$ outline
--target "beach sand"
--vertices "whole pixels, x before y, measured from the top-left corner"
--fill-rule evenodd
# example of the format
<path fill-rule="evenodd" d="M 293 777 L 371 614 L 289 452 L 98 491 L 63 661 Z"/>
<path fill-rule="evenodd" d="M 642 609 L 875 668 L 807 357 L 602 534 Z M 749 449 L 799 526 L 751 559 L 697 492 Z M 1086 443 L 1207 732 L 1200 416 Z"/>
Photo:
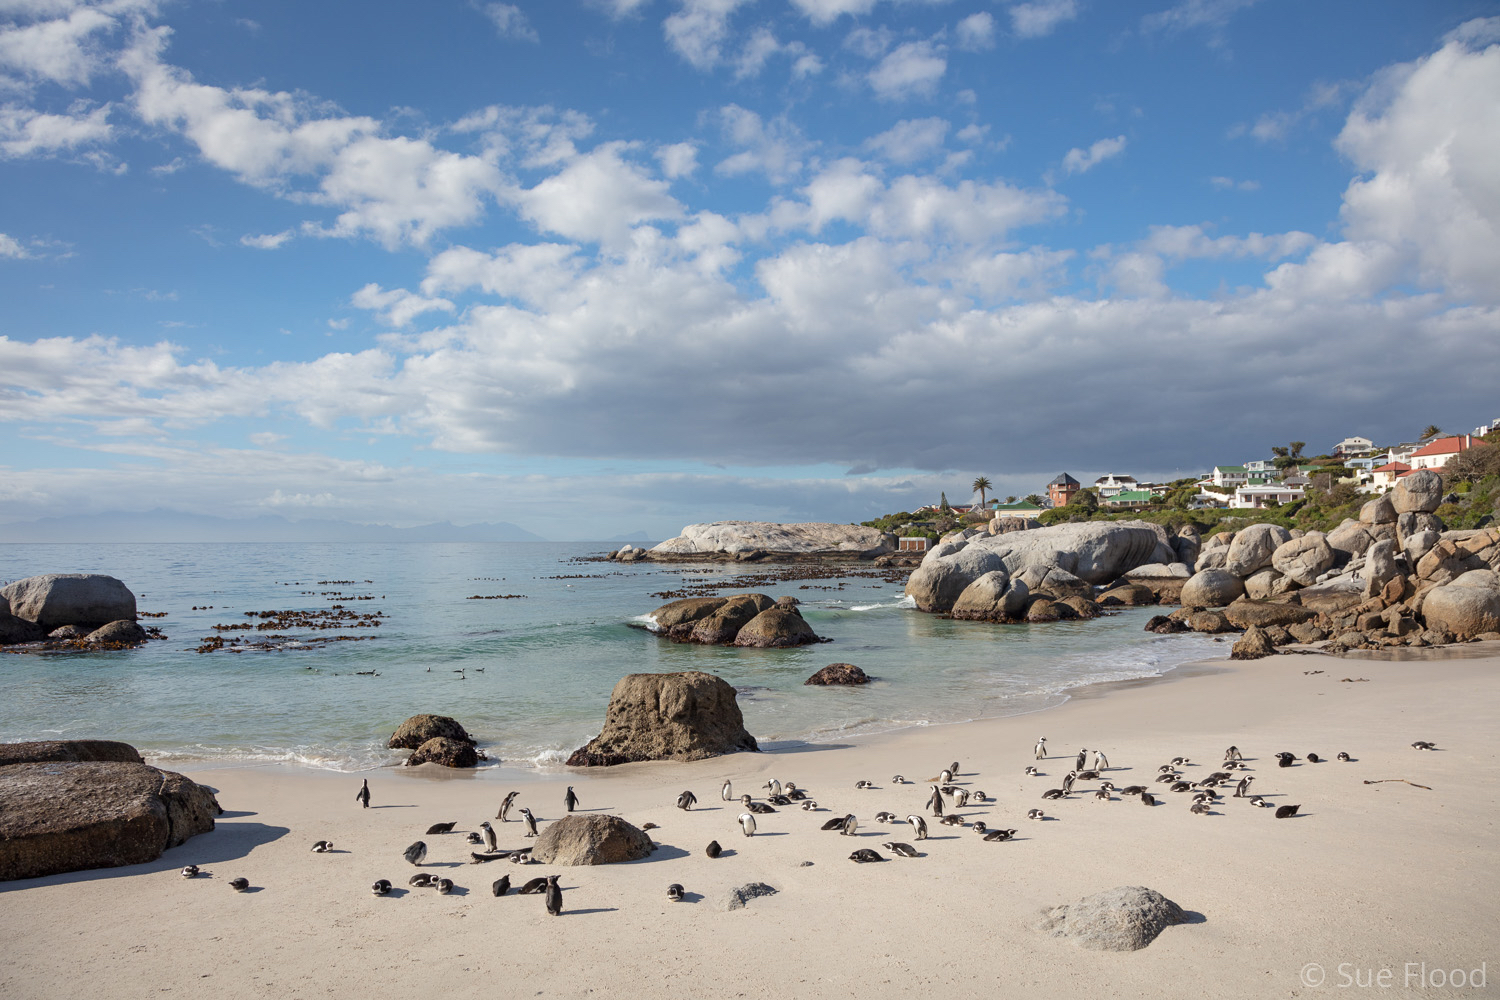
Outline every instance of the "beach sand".
<path fill-rule="evenodd" d="M 435 767 L 369 772 L 374 807 L 363 811 L 353 799 L 361 778 L 264 766 L 189 771 L 216 789 L 227 812 L 214 832 L 193 839 L 152 864 L 0 884 L 0 995 L 6 998 L 531 996 L 856 997 L 960 988 L 965 996 L 1092 997 L 1289 997 L 1314 995 L 1461 996 L 1500 990 L 1500 873 L 1495 742 L 1500 714 L 1500 659 L 1492 643 L 1484 656 L 1403 662 L 1304 655 L 1191 665 L 1162 680 L 1084 690 L 1062 707 L 1024 716 L 909 730 L 839 746 L 526 776 L 445 772 Z M 512 787 L 544 822 L 559 817 L 568 783 L 588 809 L 656 823 L 657 852 L 642 863 L 588 868 L 466 863 L 471 849 L 461 834 L 423 837 L 428 824 L 451 820 L 475 830 Z M 1152 784 L 1158 764 L 1186 755 L 1190 779 L 1215 771 L 1231 743 L 1250 757 L 1255 792 L 1302 809 L 1288 820 L 1225 795 L 1211 816 L 1190 815 L 1188 795 L 1160 792 L 1154 809 L 1133 799 L 1041 801 L 1041 792 L 1059 784 L 1081 746 L 1106 752 L 1114 785 Z M 1127 884 L 1154 888 L 1194 915 L 1139 952 L 1089 951 L 1031 928 L 1040 909 Z M 1020 833 L 1001 844 L 930 822 L 931 839 L 915 843 L 909 828 L 874 824 L 876 811 L 919 812 L 939 769 L 957 758 L 963 786 L 994 798 L 962 813 Z M 724 778 L 758 797 L 771 776 L 807 788 L 825 811 L 789 809 L 758 817 L 760 834 L 747 840 L 718 792 Z M 403 888 L 414 870 L 400 852 L 418 838 L 431 846 L 427 870 L 451 877 L 461 889 L 448 897 L 423 889 L 374 898 L 368 885 L 384 876 Z M 493 898 L 489 882 L 508 874 L 514 883 L 554 871 L 563 877 L 565 915 L 550 918 L 539 896 Z M 847 855 L 892 840 L 913 843 L 924 856 L 856 866 Z M 759 880 L 779 891 L 728 913 L 719 904 L 728 888 Z M 848 811 L 862 820 L 858 837 L 820 832 L 822 821 Z M 1039 735 L 1054 749 L 1039 779 L 1022 776 Z M 1276 768 L 1281 750 L 1356 760 Z M 1452 970 L 1485 970 L 1484 988 L 1447 986 Z M 524 846 L 522 823 L 496 824 L 502 848 Z M 700 807 L 683 813 L 673 803 L 684 788 L 695 791 Z M 185 881 L 176 869 L 195 862 L 212 876 Z M 338 853 L 311 854 L 315 839 L 332 839 Z M 665 887 L 682 883 L 689 901 L 669 902 Z M 245 876 L 256 891 L 235 894 L 226 884 Z M 715 838 L 727 852 L 714 861 L 702 849 Z M 1417 739 L 1436 742 L 1437 753 L 1411 749 Z M 1032 806 L 1053 818 L 1028 822 Z"/>

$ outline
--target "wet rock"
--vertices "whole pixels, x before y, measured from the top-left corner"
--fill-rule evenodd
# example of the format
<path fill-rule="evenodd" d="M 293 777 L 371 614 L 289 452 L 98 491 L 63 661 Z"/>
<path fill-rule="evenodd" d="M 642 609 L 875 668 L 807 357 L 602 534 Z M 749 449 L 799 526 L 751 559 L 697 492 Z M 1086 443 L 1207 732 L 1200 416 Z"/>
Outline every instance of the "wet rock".
<path fill-rule="evenodd" d="M 835 663 L 824 667 L 806 680 L 803 685 L 862 685 L 868 683 L 870 679 L 861 668 L 853 664 Z"/>
<path fill-rule="evenodd" d="M 1164 615 L 1156 615 L 1151 618 L 1146 625 L 1144 630 L 1158 634 L 1172 634 L 1192 631 L 1186 622 L 1173 619 Z"/>
<path fill-rule="evenodd" d="M 618 816 L 570 814 L 544 826 L 531 851 L 532 859 L 543 863 L 572 866 L 612 864 L 637 860 L 647 857 L 656 849 L 648 834 Z"/>
<path fill-rule="evenodd" d="M 1199 610 L 1186 617 L 1186 624 L 1195 632 L 1210 634 L 1219 634 L 1239 631 L 1222 612 L 1211 610 Z"/>
<path fill-rule="evenodd" d="M 697 670 L 680 673 L 628 675 L 615 684 L 601 734 L 568 758 L 569 766 L 606 766 L 634 761 L 668 759 L 695 760 L 738 751 L 758 751 L 756 739 L 746 731 L 733 687 L 720 678 Z"/>
<path fill-rule="evenodd" d="M 78 625 L 93 628 L 122 619 L 135 620 L 137 612 L 135 595 L 119 579 L 101 574 L 48 574 L 21 579 L 0 589 L 0 594 L 9 603 L 9 615 L 37 624 L 47 631 L 65 625 Z"/>
<path fill-rule="evenodd" d="M 795 608 L 785 608 L 777 606 L 761 612 L 740 629 L 735 638 L 734 645 L 740 647 L 769 648 L 783 648 L 820 642 L 819 638 Z"/>
<path fill-rule="evenodd" d="M 1327 632 L 1320 627 L 1309 622 L 1287 625 L 1286 630 L 1296 642 L 1307 644 L 1319 642 L 1327 638 Z"/>
<path fill-rule="evenodd" d="M 952 606 L 951 615 L 955 618 L 970 620 L 1014 621 L 1023 614 L 1030 592 L 1026 583 L 1020 579 L 1012 580 L 1004 570 L 995 570 L 978 577 L 964 589 Z"/>
<path fill-rule="evenodd" d="M 387 746 L 392 749 L 416 749 L 429 740 L 440 737 L 473 744 L 473 740 L 461 724 L 451 717 L 428 714 L 420 714 L 410 717 L 402 723 L 388 741 Z"/>
<path fill-rule="evenodd" d="M 706 644 L 732 644 L 743 627 L 763 611 L 776 607 L 776 602 L 765 594 L 743 594 L 728 598 L 709 615 L 696 621 L 691 632 L 691 641 Z"/>
<path fill-rule="evenodd" d="M 1230 658 L 1238 660 L 1261 658 L 1275 654 L 1275 648 L 1270 636 L 1261 627 L 1252 626 L 1233 645 Z"/>
<path fill-rule="evenodd" d="M 445 737 L 435 737 L 420 744 L 405 762 L 405 766 L 416 766 L 427 763 L 433 763 L 452 768 L 469 768 L 476 767 L 480 758 L 473 743 Z"/>
<path fill-rule="evenodd" d="M 76 640 L 83 639 L 89 634 L 89 630 L 77 625 L 66 625 L 50 631 L 46 637 L 52 640 Z"/>
<path fill-rule="evenodd" d="M 109 623 L 87 634 L 84 639 L 90 643 L 98 645 L 138 645 L 146 642 L 149 638 L 144 628 L 132 620 L 122 620 Z"/>
<path fill-rule="evenodd" d="M 1080 947 L 1093 950 L 1130 951 L 1146 947 L 1168 926 L 1187 922 L 1187 914 L 1178 905 L 1154 890 L 1132 886 L 1113 889 L 1086 897 L 1074 903 L 1043 910 L 1035 928 L 1051 936 L 1070 939 Z"/>
<path fill-rule="evenodd" d="M 1103 608 L 1097 603 L 1085 597 L 1079 596 L 1069 596 L 1056 603 L 1071 610 L 1077 619 L 1090 619 L 1100 617 L 1103 613 Z"/>

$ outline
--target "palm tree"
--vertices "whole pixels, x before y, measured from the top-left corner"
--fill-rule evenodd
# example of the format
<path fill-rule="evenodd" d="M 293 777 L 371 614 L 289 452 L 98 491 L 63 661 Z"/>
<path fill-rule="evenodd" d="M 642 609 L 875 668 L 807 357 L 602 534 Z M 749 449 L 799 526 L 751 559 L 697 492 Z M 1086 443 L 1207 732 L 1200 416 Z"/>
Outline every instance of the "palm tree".
<path fill-rule="evenodd" d="M 1305 442 L 1295 441 L 1289 442 L 1290 456 L 1295 459 L 1300 459 L 1302 456 L 1302 451 L 1306 444 Z"/>
<path fill-rule="evenodd" d="M 984 508 L 986 500 L 986 491 L 992 487 L 991 481 L 986 476 L 980 476 L 975 479 L 971 486 L 971 490 L 980 494 L 980 509 Z"/>
<path fill-rule="evenodd" d="M 1025 498 L 1026 502 L 1039 507 L 1044 505 L 1044 499 L 1039 495 L 1034 493 L 1029 495 Z"/>
<path fill-rule="evenodd" d="M 1420 441 L 1425 441 L 1431 438 L 1435 438 L 1442 433 L 1441 429 L 1435 425 L 1428 425 L 1421 434 Z"/>

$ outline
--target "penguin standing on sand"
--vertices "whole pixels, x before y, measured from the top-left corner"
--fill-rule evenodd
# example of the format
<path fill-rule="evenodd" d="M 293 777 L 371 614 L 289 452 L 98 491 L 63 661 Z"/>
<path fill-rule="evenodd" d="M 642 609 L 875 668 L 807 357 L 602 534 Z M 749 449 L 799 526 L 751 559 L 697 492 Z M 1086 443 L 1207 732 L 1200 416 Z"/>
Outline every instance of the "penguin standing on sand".
<path fill-rule="evenodd" d="M 1085 770 L 1086 761 L 1088 752 L 1086 748 L 1081 748 L 1077 756 L 1077 761 L 1074 770 L 1081 771 Z"/>
<path fill-rule="evenodd" d="M 356 798 L 361 804 L 363 808 L 369 808 L 370 799 L 371 795 L 368 784 L 368 779 L 364 779 L 361 790 L 356 794 Z"/>
<path fill-rule="evenodd" d="M 497 836 L 489 821 L 483 821 L 480 825 L 482 832 L 487 852 L 495 852 L 497 849 Z"/>
<path fill-rule="evenodd" d="M 928 835 L 926 822 L 924 818 L 916 814 L 912 814 L 907 817 L 907 822 L 911 825 L 914 832 L 914 839 L 919 840 L 926 840 Z"/>
<path fill-rule="evenodd" d="M 1034 749 L 1034 755 L 1036 760 L 1042 760 L 1046 758 L 1046 738 L 1039 738 Z"/>
<path fill-rule="evenodd" d="M 548 913 L 554 916 L 560 915 L 562 911 L 562 891 L 558 883 L 559 875 L 548 875 L 545 893 L 545 904 Z"/>
<path fill-rule="evenodd" d="M 1251 782 L 1254 780 L 1253 776 L 1246 776 L 1237 783 L 1235 792 L 1233 793 L 1233 797 L 1247 797 L 1248 790 Z"/>
<path fill-rule="evenodd" d="M 505 797 L 497 813 L 497 817 L 503 822 L 508 822 L 508 813 L 514 801 L 518 797 L 519 791 L 511 791 Z"/>
<path fill-rule="evenodd" d="M 1107 770 L 1109 766 L 1108 759 L 1102 751 L 1095 749 L 1095 758 L 1094 769 L 1101 771 Z"/>
<path fill-rule="evenodd" d="M 721 789 L 721 799 L 727 802 L 732 801 L 733 797 L 732 792 L 732 781 L 727 779 L 724 783 Z"/>
<path fill-rule="evenodd" d="M 527 831 L 525 836 L 529 838 L 538 836 L 535 817 L 528 808 L 522 807 L 520 811 L 524 819 Z"/>
<path fill-rule="evenodd" d="M 756 828 L 756 823 L 754 817 L 751 813 L 746 812 L 739 815 L 738 819 L 745 837 L 750 837 L 754 835 Z"/>
<path fill-rule="evenodd" d="M 493 882 L 491 887 L 493 895 L 497 897 L 505 895 L 508 891 L 510 887 L 510 877 L 507 875 Z"/>
<path fill-rule="evenodd" d="M 931 798 L 927 804 L 932 810 L 934 817 L 941 818 L 944 814 L 942 794 L 940 786 L 934 786 Z"/>
<path fill-rule="evenodd" d="M 577 806 L 579 801 L 574 791 L 572 786 L 567 786 L 567 788 L 564 799 L 567 812 L 572 813 Z"/>
<path fill-rule="evenodd" d="M 405 859 L 414 866 L 419 866 L 425 861 L 427 854 L 427 846 L 424 842 L 419 840 L 408 847 L 403 853 Z"/>
<path fill-rule="evenodd" d="M 696 797 L 690 790 L 685 790 L 679 796 L 677 800 L 677 807 L 685 811 L 690 811 L 692 807 L 697 802 Z"/>

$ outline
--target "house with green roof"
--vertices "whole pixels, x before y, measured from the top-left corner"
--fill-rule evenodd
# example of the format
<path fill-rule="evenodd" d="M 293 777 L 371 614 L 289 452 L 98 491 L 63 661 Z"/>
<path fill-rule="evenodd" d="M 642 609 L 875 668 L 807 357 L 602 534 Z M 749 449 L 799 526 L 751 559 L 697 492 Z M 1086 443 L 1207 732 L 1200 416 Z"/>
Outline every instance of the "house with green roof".
<path fill-rule="evenodd" d="M 995 518 L 1004 517 L 1034 518 L 1043 512 L 1044 508 L 1023 500 L 1010 504 L 997 504 L 993 506 Z"/>
<path fill-rule="evenodd" d="M 1101 503 L 1110 507 L 1132 509 L 1139 509 L 1156 502 L 1156 498 L 1150 490 L 1125 490 L 1117 493 L 1107 498 L 1102 499 Z"/>

